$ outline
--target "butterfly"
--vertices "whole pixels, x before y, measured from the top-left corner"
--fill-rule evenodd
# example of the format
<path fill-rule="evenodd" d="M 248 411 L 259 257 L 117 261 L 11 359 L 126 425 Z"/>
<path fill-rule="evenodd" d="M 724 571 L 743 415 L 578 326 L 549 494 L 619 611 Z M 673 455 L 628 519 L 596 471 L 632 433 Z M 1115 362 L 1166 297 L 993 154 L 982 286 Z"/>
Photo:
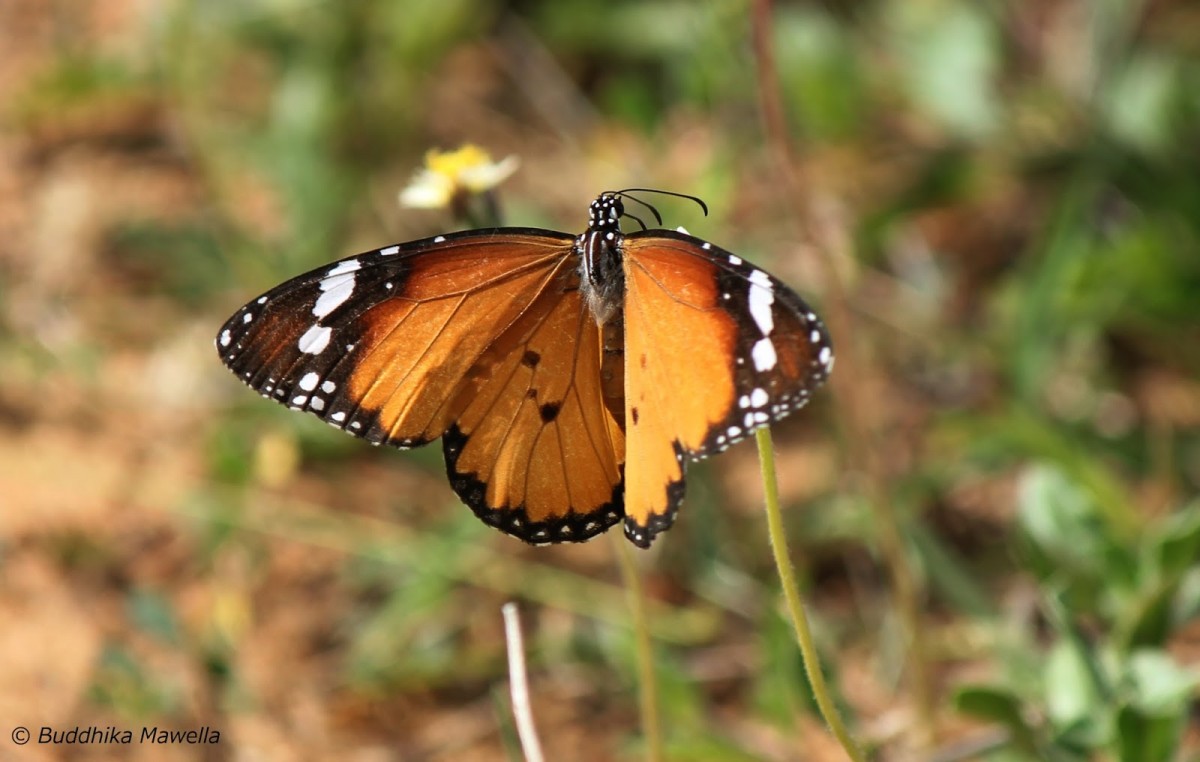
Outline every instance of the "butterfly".
<path fill-rule="evenodd" d="M 580 235 L 517 226 L 457 232 L 385 247 L 337 261 L 286 281 L 239 309 L 221 328 L 214 342 L 222 360 L 245 384 L 267 397 L 368 441 L 406 449 L 441 440 L 452 490 L 487 524 L 532 544 L 587 540 L 623 520 L 626 538 L 642 548 L 671 525 L 683 499 L 687 462 L 714 454 L 805 404 L 833 367 L 832 345 L 822 321 L 798 295 L 764 270 L 681 230 L 650 229 L 622 203 L 629 199 L 650 209 L 661 226 L 658 210 L 630 193 L 653 192 L 699 199 L 663 191 L 630 189 L 604 192 L 590 204 L 588 228 Z M 625 235 L 620 226 L 626 216 L 643 228 Z"/>

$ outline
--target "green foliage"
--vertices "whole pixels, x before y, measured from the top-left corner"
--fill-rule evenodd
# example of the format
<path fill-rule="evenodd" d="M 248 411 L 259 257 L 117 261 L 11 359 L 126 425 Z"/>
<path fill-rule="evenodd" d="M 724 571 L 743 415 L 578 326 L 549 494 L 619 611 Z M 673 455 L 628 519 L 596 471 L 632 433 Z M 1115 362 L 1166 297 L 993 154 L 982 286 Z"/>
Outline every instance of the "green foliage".
<path fill-rule="evenodd" d="M 403 574 L 397 575 L 394 569 L 369 560 L 358 563 L 350 570 L 355 588 L 373 590 L 383 594 L 370 596 L 370 603 L 344 624 L 349 640 L 346 658 L 346 678 L 361 689 L 377 690 L 416 685 L 437 684 L 462 679 L 474 669 L 485 667 L 492 656 L 464 655 L 458 646 L 464 601 L 451 570 L 467 556 L 466 547 L 477 540 L 478 528 L 465 520 L 474 517 L 461 517 L 457 521 L 447 522 L 425 542 L 410 549 L 415 554 Z M 364 557 L 370 558 L 372 549 L 363 547 Z"/>
<path fill-rule="evenodd" d="M 1102 750 L 1118 760 L 1174 760 L 1185 724 L 1200 686 L 1200 670 L 1180 665 L 1165 649 L 1170 634 L 1195 613 L 1179 616 L 1183 576 L 1195 573 L 1200 541 L 1200 505 L 1192 504 L 1177 513 L 1147 524 L 1138 537 L 1120 537 L 1109 531 L 1096 504 L 1081 487 L 1055 469 L 1037 465 L 1023 479 L 1018 518 L 1024 539 L 1023 566 L 1037 579 L 1051 640 L 1045 647 L 1027 643 L 1024 660 L 1034 653 L 1040 679 L 1031 682 L 1014 674 L 1006 684 L 965 686 L 956 691 L 955 704 L 962 712 L 1003 725 L 1009 730 L 1011 743 L 1033 759 L 1085 759 Z"/>
<path fill-rule="evenodd" d="M 109 707 L 123 717 L 140 719 L 164 716 L 179 710 L 182 700 L 178 686 L 172 686 L 153 672 L 135 652 L 114 642 L 106 646 L 100 655 L 93 673 L 89 694 L 90 700 L 102 706 Z"/>

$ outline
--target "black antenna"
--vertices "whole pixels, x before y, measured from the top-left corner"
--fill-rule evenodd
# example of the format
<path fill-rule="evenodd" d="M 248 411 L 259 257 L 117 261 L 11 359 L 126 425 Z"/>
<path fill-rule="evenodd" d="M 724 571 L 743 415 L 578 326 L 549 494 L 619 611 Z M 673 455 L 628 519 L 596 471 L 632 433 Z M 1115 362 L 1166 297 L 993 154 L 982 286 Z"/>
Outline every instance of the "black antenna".
<path fill-rule="evenodd" d="M 649 210 L 654 216 L 658 225 L 662 226 L 663 222 L 661 216 L 655 207 L 644 201 L 633 196 L 625 194 L 622 190 L 613 193 L 624 198 L 640 204 Z M 636 220 L 637 218 L 627 212 L 623 212 L 624 216 L 630 217 Z M 643 229 L 647 227 L 642 223 Z"/>
<path fill-rule="evenodd" d="M 628 195 L 632 192 L 645 192 L 671 196 L 686 199 L 695 203 L 701 208 L 704 215 L 708 216 L 708 208 L 704 201 L 698 197 L 689 194 L 685 194 L 676 192 L 649 188 L 629 188 L 611 192 L 617 195 L 631 199 L 648 207 L 653 210 L 651 206 L 645 202 L 632 196 Z M 655 215 L 660 225 L 663 222 L 655 210 Z"/>
<path fill-rule="evenodd" d="M 631 219 L 637 222 L 641 227 L 643 231 L 648 229 L 646 225 L 641 218 L 638 217 L 627 212 L 623 212 L 623 216 Z"/>

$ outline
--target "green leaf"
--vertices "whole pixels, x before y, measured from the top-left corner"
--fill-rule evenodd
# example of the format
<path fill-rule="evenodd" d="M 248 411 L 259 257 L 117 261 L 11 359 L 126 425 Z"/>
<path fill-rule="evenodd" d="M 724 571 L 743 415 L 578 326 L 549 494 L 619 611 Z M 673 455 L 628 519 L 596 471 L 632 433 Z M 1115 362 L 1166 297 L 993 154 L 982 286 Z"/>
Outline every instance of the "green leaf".
<path fill-rule="evenodd" d="M 1019 487 L 1018 519 L 1023 530 L 1050 567 L 1069 576 L 1103 577 L 1107 546 L 1102 530 L 1102 522 L 1091 500 L 1057 468 L 1036 465 L 1024 474 Z"/>
<path fill-rule="evenodd" d="M 1180 512 L 1167 518 L 1162 525 L 1162 536 L 1157 538 L 1156 558 L 1160 572 L 1165 578 L 1180 575 L 1197 566 L 1200 561 L 1200 503 L 1193 503 Z"/>
<path fill-rule="evenodd" d="M 1060 639 L 1052 648 L 1047 660 L 1044 679 L 1047 712 L 1055 726 L 1060 729 L 1060 739 L 1070 746 L 1097 747 L 1110 735 L 1108 709 L 1095 677 L 1097 665 L 1090 663 L 1090 656 L 1068 639 Z"/>
<path fill-rule="evenodd" d="M 1128 675 L 1132 682 L 1134 693 L 1130 703 L 1143 713 L 1162 716 L 1181 714 L 1187 709 L 1191 695 L 1200 683 L 1200 671 L 1182 669 L 1165 651 L 1145 649 L 1134 653 L 1129 662 Z"/>
<path fill-rule="evenodd" d="M 1193 506 L 1158 522 L 1151 531 L 1152 538 L 1142 555 L 1139 573 L 1141 589 L 1133 606 L 1127 606 L 1118 628 L 1126 647 L 1155 647 L 1163 645 L 1170 635 L 1173 624 L 1186 618 L 1186 589 L 1180 594 L 1188 573 L 1197 568 L 1197 560 L 1200 556 L 1200 510 Z"/>
<path fill-rule="evenodd" d="M 891 19 L 892 35 L 903 74 L 907 81 L 909 97 L 929 116 L 939 121 L 943 127 L 963 137 L 981 137 L 996 127 L 1004 107 L 994 91 L 998 65 L 998 34 L 983 7 L 972 4 L 936 3 L 900 3 L 891 5 L 896 10 Z"/>
<path fill-rule="evenodd" d="M 923 567 L 930 586 L 958 610 L 971 615 L 985 617 L 995 614 L 995 608 L 986 591 L 980 586 L 963 560 L 927 526 L 918 522 L 913 522 L 905 529 Z"/>
<path fill-rule="evenodd" d="M 1111 739 L 1111 716 L 1102 719 L 1098 717 L 1082 717 L 1061 728 L 1053 739 L 1054 747 L 1074 757 L 1090 760 L 1094 757 L 1092 752 L 1107 745 Z"/>
<path fill-rule="evenodd" d="M 1117 719 L 1117 733 L 1118 759 L 1122 762 L 1166 762 L 1175 758 L 1183 727 L 1183 716 L 1179 714 L 1166 716 L 1146 714 L 1131 706 L 1125 706 L 1119 713 Z"/>
<path fill-rule="evenodd" d="M 1113 132 L 1119 139 L 1147 152 L 1159 152 L 1170 147 L 1172 126 L 1171 112 L 1178 80 L 1178 68 L 1175 60 L 1165 56 L 1151 53 L 1143 53 L 1130 61 L 1114 78 L 1110 86 L 1101 91 L 1101 103 L 1104 114 Z"/>
<path fill-rule="evenodd" d="M 1178 586 L 1178 582 L 1166 585 L 1161 585 L 1138 598 L 1133 605 L 1124 607 L 1129 620 L 1120 622 L 1117 629 L 1122 635 L 1120 639 L 1123 648 L 1158 647 L 1165 643 L 1170 633 L 1173 616 L 1173 604 Z"/>
<path fill-rule="evenodd" d="M 1012 742 L 1024 751 L 1032 754 L 1036 751 L 1035 734 L 1026 722 L 1021 709 L 1021 699 L 1008 689 L 994 686 L 976 685 L 968 685 L 958 689 L 953 699 L 956 709 L 964 714 L 998 723 L 1010 730 Z"/>

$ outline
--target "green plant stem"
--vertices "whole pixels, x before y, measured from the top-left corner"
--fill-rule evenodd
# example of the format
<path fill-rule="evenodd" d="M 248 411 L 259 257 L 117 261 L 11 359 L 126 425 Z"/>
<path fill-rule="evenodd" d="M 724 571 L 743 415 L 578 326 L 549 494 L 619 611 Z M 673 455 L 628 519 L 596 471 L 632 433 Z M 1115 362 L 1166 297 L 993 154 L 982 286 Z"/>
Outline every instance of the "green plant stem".
<path fill-rule="evenodd" d="M 790 617 L 794 628 L 808 678 L 818 707 L 824 719 L 850 759 L 860 762 L 865 758 L 846 728 L 831 698 L 821 667 L 817 651 L 804 609 L 788 550 L 786 536 L 780 509 L 773 450 L 769 428 L 760 428 L 756 434 L 764 487 L 765 505 L 770 542 Z"/>
<path fill-rule="evenodd" d="M 878 528 L 877 539 L 895 589 L 896 606 L 908 657 L 907 669 L 915 707 L 914 733 L 919 746 L 928 748 L 937 733 L 929 655 L 920 629 L 920 603 L 924 594 L 910 562 L 900 521 L 889 498 L 887 478 L 879 453 L 878 425 L 864 417 L 876 372 L 860 345 L 848 293 L 838 263 L 851 260 L 845 223 L 838 219 L 837 205 L 804 177 L 793 150 L 780 93 L 781 87 L 774 56 L 771 0 L 751 0 L 752 45 L 758 69 L 759 96 L 768 146 L 773 149 L 781 194 L 793 207 L 801 235 L 812 241 L 828 287 L 828 325 L 838 352 L 838 372 L 830 382 L 846 437 L 846 455 L 850 469 L 863 475 L 864 492 Z"/>
<path fill-rule="evenodd" d="M 639 685 L 639 705 L 648 762 L 661 762 L 663 755 L 657 684 L 648 619 L 641 580 L 630 548 L 622 533 L 614 532 L 610 534 L 615 544 L 621 573 L 627 590 L 633 621 Z"/>

